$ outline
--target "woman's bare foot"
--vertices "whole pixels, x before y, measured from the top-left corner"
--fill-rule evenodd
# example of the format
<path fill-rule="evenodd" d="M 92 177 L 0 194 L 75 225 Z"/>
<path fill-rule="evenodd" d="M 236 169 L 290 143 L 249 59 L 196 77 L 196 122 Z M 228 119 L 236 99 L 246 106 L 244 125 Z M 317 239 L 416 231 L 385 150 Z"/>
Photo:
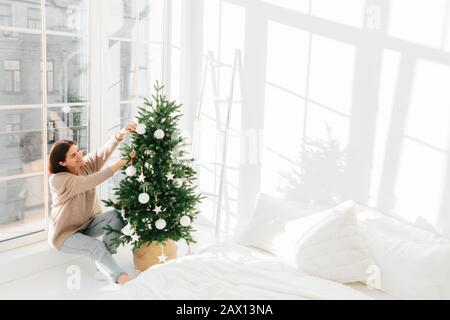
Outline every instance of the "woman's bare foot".
<path fill-rule="evenodd" d="M 116 279 L 117 284 L 118 283 L 119 284 L 123 284 L 133 279 L 127 274 L 125 273 L 121 275 Z"/>

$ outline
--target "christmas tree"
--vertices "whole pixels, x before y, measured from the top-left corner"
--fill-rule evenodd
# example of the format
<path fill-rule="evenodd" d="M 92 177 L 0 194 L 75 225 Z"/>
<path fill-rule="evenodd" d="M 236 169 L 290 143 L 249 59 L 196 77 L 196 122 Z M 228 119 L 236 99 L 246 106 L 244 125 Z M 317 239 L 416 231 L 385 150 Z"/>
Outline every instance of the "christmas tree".
<path fill-rule="evenodd" d="M 136 132 L 132 133 L 131 144 L 122 146 L 121 150 L 124 158 L 128 158 L 131 162 L 129 166 L 123 169 L 124 177 L 120 182 L 118 188 L 114 188 L 114 194 L 110 200 L 103 200 L 106 206 L 115 208 L 121 215 L 122 220 L 127 226 L 122 230 L 115 230 L 108 226 L 107 233 L 113 232 L 118 234 L 117 241 L 120 246 L 130 242 L 135 250 L 145 243 L 149 244 L 154 241 L 163 244 L 168 239 L 175 241 L 184 239 L 188 245 L 196 242 L 190 234 L 194 231 L 192 224 L 199 212 L 196 207 L 203 197 L 197 192 L 194 183 L 197 174 L 192 167 L 192 159 L 185 158 L 187 153 L 184 149 L 188 145 L 186 139 L 180 136 L 180 132 L 176 124 L 182 115 L 179 110 L 182 105 L 177 105 L 175 101 L 168 101 L 163 94 L 163 87 L 156 83 L 152 101 L 144 98 L 144 106 L 138 106 L 137 124 Z M 138 155 L 132 160 L 130 155 L 134 149 Z"/>

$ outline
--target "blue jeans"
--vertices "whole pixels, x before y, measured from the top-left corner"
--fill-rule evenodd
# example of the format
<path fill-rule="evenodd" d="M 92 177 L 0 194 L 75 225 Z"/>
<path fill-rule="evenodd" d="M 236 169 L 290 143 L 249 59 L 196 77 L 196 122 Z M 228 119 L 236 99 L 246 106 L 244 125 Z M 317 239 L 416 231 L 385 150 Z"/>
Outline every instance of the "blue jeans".
<path fill-rule="evenodd" d="M 85 256 L 93 260 L 100 271 L 106 275 L 110 280 L 115 282 L 120 275 L 126 273 L 116 262 L 111 255 L 117 253 L 117 245 L 111 241 L 119 235 L 116 233 L 105 234 L 104 226 L 109 225 L 116 230 L 121 230 L 124 226 L 116 211 L 112 210 L 101 214 L 97 216 L 83 229 L 77 232 L 64 241 L 60 248 L 60 251 L 65 253 Z M 103 235 L 102 241 L 95 238 Z"/>

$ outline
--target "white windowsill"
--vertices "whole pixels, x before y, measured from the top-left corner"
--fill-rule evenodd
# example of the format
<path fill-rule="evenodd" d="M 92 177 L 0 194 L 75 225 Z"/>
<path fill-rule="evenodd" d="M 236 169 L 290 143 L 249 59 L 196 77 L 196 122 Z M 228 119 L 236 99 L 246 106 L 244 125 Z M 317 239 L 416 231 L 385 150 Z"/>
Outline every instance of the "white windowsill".
<path fill-rule="evenodd" d="M 60 253 L 54 250 L 48 245 L 47 241 L 41 241 L 39 242 L 0 253 L 0 284 L 2 284 L 19 279 L 26 276 L 39 272 L 75 259 L 78 257 L 76 257 Z"/>
<path fill-rule="evenodd" d="M 0 253 L 0 285 L 31 275 L 80 258 L 79 256 L 65 254 L 57 251 L 51 248 L 46 240 L 21 247 Z M 214 230 L 211 225 L 207 224 L 203 221 L 195 225 L 196 232 L 195 237 L 200 243 L 192 245 L 192 252 L 195 252 L 215 242 L 213 234 Z M 181 255 L 187 252 L 187 247 L 182 240 L 179 244 L 179 252 Z"/>

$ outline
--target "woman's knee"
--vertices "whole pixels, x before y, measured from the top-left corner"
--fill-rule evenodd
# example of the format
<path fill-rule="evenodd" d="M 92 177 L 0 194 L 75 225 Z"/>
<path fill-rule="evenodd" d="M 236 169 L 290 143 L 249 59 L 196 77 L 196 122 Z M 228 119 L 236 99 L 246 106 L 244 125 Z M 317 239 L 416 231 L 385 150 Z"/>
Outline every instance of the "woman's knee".
<path fill-rule="evenodd" d="M 95 260 L 99 260 L 104 254 L 108 252 L 106 247 L 103 242 L 97 239 L 93 238 L 89 239 L 89 241 L 77 241 L 74 237 L 73 239 L 69 239 L 63 243 L 63 245 L 57 250 L 60 252 L 77 255 L 85 256 L 91 259 Z M 84 238 L 80 240 L 85 240 Z"/>
<path fill-rule="evenodd" d="M 114 210 L 109 212 L 109 216 L 108 225 L 110 225 L 113 229 L 120 230 L 124 227 L 124 223 L 123 223 L 121 218 L 119 217 L 119 213 L 116 211 Z"/>

